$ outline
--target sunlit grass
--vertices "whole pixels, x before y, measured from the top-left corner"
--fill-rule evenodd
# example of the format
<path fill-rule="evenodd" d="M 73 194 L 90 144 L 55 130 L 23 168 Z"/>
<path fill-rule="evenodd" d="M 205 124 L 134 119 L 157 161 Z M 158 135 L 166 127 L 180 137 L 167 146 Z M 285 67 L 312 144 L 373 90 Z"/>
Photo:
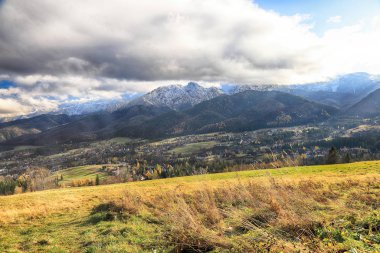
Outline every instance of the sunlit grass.
<path fill-rule="evenodd" d="M 63 180 L 58 182 L 62 185 L 63 184 L 67 184 L 74 180 L 84 179 L 88 179 L 95 180 L 97 174 L 98 176 L 99 174 L 100 179 L 107 177 L 107 173 L 106 172 L 102 170 L 103 165 L 90 165 L 86 166 L 82 166 L 74 167 L 62 170 L 59 171 L 53 174 L 54 177 L 58 177 L 60 179 L 62 175 Z"/>
<path fill-rule="evenodd" d="M 271 251 L 276 252 L 291 252 L 304 247 L 315 252 L 325 252 L 330 248 L 340 250 L 353 248 L 361 252 L 374 252 L 379 249 L 374 228 L 368 229 L 368 224 L 375 226 L 377 217 L 376 209 L 380 203 L 380 161 L 349 164 L 301 167 L 224 173 L 118 184 L 77 188 L 68 188 L 0 197 L 0 252 L 153 252 L 167 252 L 176 248 L 194 244 L 225 252 L 232 247 L 237 252 L 253 252 L 258 249 L 268 249 L 266 242 L 272 242 Z M 256 220 L 265 220 L 266 225 L 256 227 L 250 223 Z M 94 212 L 95 208 L 110 203 L 112 208 Z M 74 175 L 82 176 L 81 168 L 71 169 Z"/>

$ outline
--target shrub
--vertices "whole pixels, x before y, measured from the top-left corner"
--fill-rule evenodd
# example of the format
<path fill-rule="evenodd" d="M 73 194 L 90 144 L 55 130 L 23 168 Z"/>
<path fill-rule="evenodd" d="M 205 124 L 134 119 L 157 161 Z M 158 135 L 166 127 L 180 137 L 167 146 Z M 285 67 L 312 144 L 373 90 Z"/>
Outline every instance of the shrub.
<path fill-rule="evenodd" d="M 93 180 L 89 179 L 78 179 L 76 180 L 72 180 L 71 182 L 71 186 L 74 187 L 91 186 L 95 184 Z"/>
<path fill-rule="evenodd" d="M 2 179 L 0 177 L 0 195 L 10 195 L 15 193 L 16 185 L 17 187 L 17 182 L 10 177 L 6 177 Z"/>

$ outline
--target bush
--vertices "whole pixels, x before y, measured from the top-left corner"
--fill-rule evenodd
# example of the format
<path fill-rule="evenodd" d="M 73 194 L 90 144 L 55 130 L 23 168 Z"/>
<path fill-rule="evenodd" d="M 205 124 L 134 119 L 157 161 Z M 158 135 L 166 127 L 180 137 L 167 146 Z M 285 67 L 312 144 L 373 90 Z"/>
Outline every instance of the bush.
<path fill-rule="evenodd" d="M 80 179 L 76 180 L 72 180 L 71 182 L 71 186 L 74 187 L 91 186 L 93 186 L 95 184 L 93 180 L 89 179 Z"/>
<path fill-rule="evenodd" d="M 0 179 L 0 195 L 10 195 L 15 193 L 16 185 L 17 187 L 17 182 L 10 177 L 5 177 L 7 178 Z"/>

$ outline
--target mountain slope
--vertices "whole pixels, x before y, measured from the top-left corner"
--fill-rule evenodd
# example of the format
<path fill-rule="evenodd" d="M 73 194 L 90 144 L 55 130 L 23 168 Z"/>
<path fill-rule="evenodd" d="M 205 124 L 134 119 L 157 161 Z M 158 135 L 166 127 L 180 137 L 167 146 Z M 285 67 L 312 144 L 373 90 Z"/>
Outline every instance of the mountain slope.
<path fill-rule="evenodd" d="M 346 114 L 350 115 L 354 115 L 359 117 L 372 116 L 376 116 L 380 115 L 380 89 L 377 89 L 377 90 L 371 93 L 366 97 L 356 104 L 349 108 L 346 112 Z"/>
<path fill-rule="evenodd" d="M 150 119 L 157 116 L 170 111 L 170 109 L 166 107 L 160 107 L 140 105 L 136 105 L 127 108 L 118 110 L 114 112 L 100 112 L 81 117 L 80 119 L 45 131 L 35 135 L 26 135 L 9 141 L 3 144 L 8 146 L 21 145 L 50 145 L 60 143 L 90 141 L 116 136 L 121 128 L 129 126 L 137 126 Z"/>
<path fill-rule="evenodd" d="M 190 82 L 187 86 L 176 85 L 172 85 L 168 86 L 160 87 L 130 102 L 127 106 L 139 105 L 143 105 L 164 106 L 168 107 L 172 109 L 179 110 L 192 107 L 193 106 L 204 101 L 214 98 L 223 94 L 223 92 L 215 87 L 209 88 L 205 88 L 196 83 Z"/>
<path fill-rule="evenodd" d="M 7 141 L 20 136 L 32 134 L 36 134 L 47 130 L 56 127 L 72 122 L 78 119 L 78 117 L 73 117 L 66 115 L 62 114 L 58 115 L 51 115 L 45 114 L 34 117 L 26 119 L 22 119 L 14 121 L 4 123 L 0 123 L 0 142 Z"/>
<path fill-rule="evenodd" d="M 187 110 L 181 111 L 173 111 L 162 115 L 146 122 L 138 129 L 128 128 L 123 129 L 123 135 L 127 135 L 133 132 L 136 136 L 146 134 L 151 138 L 185 134 L 215 132 L 218 131 L 236 131 L 234 132 L 253 130 L 261 128 L 287 126 L 318 122 L 324 120 L 337 113 L 338 110 L 332 107 L 315 103 L 296 96 L 281 92 L 273 91 L 247 91 L 233 95 L 224 95 L 201 103 Z"/>
<path fill-rule="evenodd" d="M 343 109 L 346 109 L 358 102 L 372 92 L 379 88 L 380 88 L 380 81 L 365 73 L 354 73 L 350 74 L 344 75 L 330 81 L 324 82 L 299 85 L 292 85 L 281 87 L 278 90 L 303 97 L 309 100 Z"/>
<path fill-rule="evenodd" d="M 58 113 L 70 115 L 75 115 L 88 114 L 97 112 L 104 111 L 112 112 L 124 107 L 131 101 L 141 96 L 141 93 L 129 93 L 127 92 L 122 95 L 122 98 L 107 99 L 103 99 L 91 100 L 86 102 L 70 101 L 59 105 L 59 109 L 55 112 Z"/>

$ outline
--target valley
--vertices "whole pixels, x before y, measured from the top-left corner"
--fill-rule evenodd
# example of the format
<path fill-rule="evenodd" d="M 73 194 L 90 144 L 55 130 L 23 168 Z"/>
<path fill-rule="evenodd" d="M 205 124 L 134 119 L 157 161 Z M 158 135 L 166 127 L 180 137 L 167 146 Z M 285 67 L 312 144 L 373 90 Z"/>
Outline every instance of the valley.
<path fill-rule="evenodd" d="M 51 146 L 22 146 L 0 153 L 1 160 L 0 167 L 3 168 L 0 174 L 7 175 L 22 175 L 25 171 L 35 168 L 49 168 L 53 177 L 63 178 L 56 187 L 60 185 L 70 186 L 89 185 L 94 184 L 97 174 L 99 174 L 101 184 L 117 183 L 159 178 L 185 176 L 243 170 L 319 164 L 325 164 L 329 150 L 334 145 L 338 150 L 338 163 L 367 160 L 375 160 L 380 159 L 378 141 L 380 137 L 380 129 L 378 129 L 377 119 L 369 120 L 352 119 L 345 121 L 341 119 L 338 124 L 331 122 L 301 126 L 264 129 L 239 133 L 218 132 L 206 134 L 188 135 L 157 140 L 139 139 L 134 139 L 122 137 L 99 141 L 68 144 L 62 144 Z M 67 172 L 80 166 L 97 168 L 96 172 L 86 171 L 72 178 Z M 82 179 L 87 181 L 79 183 Z"/>

